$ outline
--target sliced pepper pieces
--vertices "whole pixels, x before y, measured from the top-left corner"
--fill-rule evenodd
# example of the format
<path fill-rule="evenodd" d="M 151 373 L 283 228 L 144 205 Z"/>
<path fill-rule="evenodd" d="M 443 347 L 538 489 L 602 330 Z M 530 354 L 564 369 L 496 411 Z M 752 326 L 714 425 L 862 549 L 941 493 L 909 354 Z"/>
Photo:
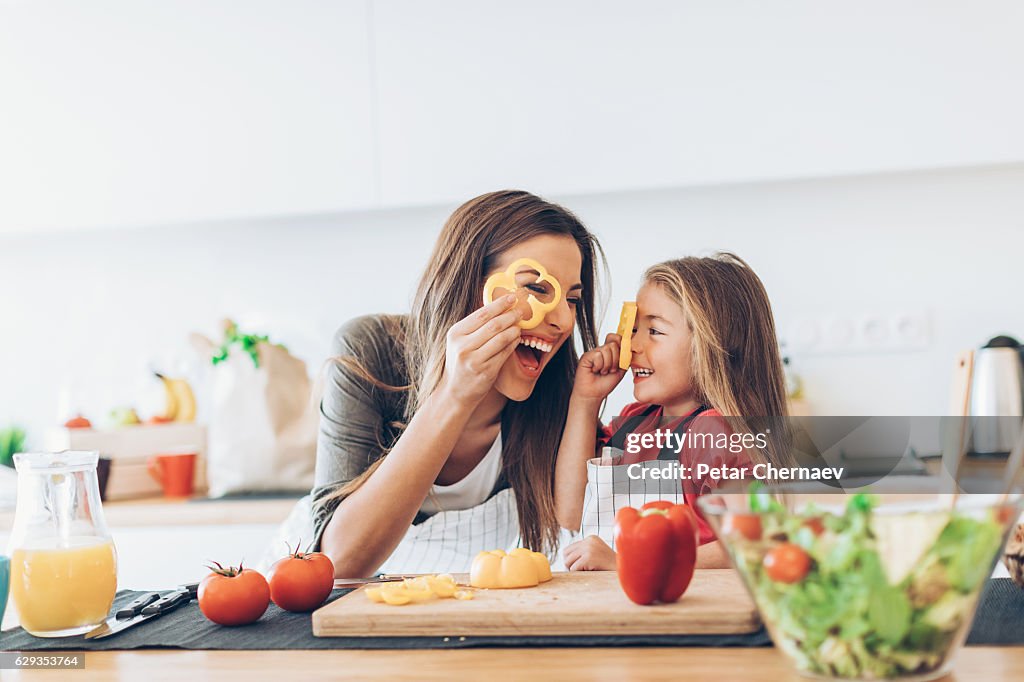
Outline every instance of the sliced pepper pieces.
<path fill-rule="evenodd" d="M 637 306 L 636 302 L 628 301 L 623 303 L 617 330 L 617 334 L 621 337 L 620 344 L 620 350 L 618 363 L 621 370 L 628 370 L 631 364 L 631 342 L 636 320 L 637 310 Z"/>
<path fill-rule="evenodd" d="M 442 575 L 428 575 L 366 587 L 364 591 L 367 597 L 374 602 L 392 605 L 403 605 L 411 603 L 427 601 L 437 598 L 448 598 L 457 597 L 457 585 L 452 575 L 444 574 Z"/>
<path fill-rule="evenodd" d="M 493 302 L 496 289 L 500 289 L 508 293 L 515 293 L 520 300 L 524 298 L 531 312 L 531 316 L 522 320 L 517 324 L 524 329 L 531 329 L 540 325 L 548 312 L 556 308 L 562 297 L 561 287 L 557 279 L 548 273 L 540 263 L 530 258 L 522 258 L 511 263 L 505 270 L 490 275 L 484 284 L 484 305 Z M 548 283 L 552 290 L 551 294 L 543 297 L 550 300 L 541 300 L 527 287 L 544 283 Z M 537 273 L 537 277 L 523 286 L 518 285 L 516 275 L 528 270 Z"/>
<path fill-rule="evenodd" d="M 506 554 L 503 550 L 486 551 L 479 553 L 473 560 L 470 575 L 470 585 L 474 587 L 502 589 L 532 587 L 551 579 L 550 565 L 546 556 L 525 548 L 517 548 Z"/>
<path fill-rule="evenodd" d="M 698 525 L 693 511 L 686 505 L 678 505 L 665 501 L 655 501 L 644 505 L 640 510 L 630 507 L 621 508 L 616 515 L 614 532 L 618 578 L 621 586 L 630 600 L 641 605 L 675 602 L 682 596 L 693 577 L 698 543 Z"/>

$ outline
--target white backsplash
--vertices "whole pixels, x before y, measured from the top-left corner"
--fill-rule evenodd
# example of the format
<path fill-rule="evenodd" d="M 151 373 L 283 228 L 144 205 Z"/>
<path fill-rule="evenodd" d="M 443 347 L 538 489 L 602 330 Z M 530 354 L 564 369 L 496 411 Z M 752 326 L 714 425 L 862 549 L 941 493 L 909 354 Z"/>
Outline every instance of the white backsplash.
<path fill-rule="evenodd" d="M 600 237 L 612 271 L 612 295 L 603 330 L 611 331 L 620 301 L 633 298 L 643 268 L 661 259 L 722 249 L 734 251 L 749 262 L 765 281 L 782 335 L 799 320 L 911 313 L 927 317 L 928 343 L 905 351 L 793 355 L 793 367 L 802 377 L 815 414 L 944 414 L 953 354 L 999 333 L 1024 335 L 1024 307 L 1018 299 L 1024 243 L 1024 165 L 554 198 L 575 211 Z M 220 318 L 231 314 L 248 330 L 269 334 L 318 369 L 328 351 L 331 334 L 344 319 L 368 312 L 404 310 L 441 224 L 454 206 L 436 206 L 379 212 L 274 218 L 228 223 L 0 237 L 0 425 L 18 421 L 29 429 L 29 445 L 40 444 L 42 429 L 56 422 L 61 388 L 93 418 L 115 404 L 139 403 L 150 385 L 148 367 L 199 369 L 186 342 L 189 331 L 215 332 Z M 628 380 L 612 395 L 612 410 L 629 400 Z"/>

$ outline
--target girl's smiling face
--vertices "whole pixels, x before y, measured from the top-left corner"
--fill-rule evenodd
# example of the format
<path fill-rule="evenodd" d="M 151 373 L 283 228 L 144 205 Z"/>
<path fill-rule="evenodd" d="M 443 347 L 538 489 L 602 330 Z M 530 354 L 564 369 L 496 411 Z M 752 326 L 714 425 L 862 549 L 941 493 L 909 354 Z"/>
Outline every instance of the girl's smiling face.
<path fill-rule="evenodd" d="M 541 373 L 564 342 L 572 336 L 576 319 L 576 308 L 582 294 L 581 274 L 582 254 L 574 239 L 563 235 L 541 235 L 526 240 L 503 252 L 497 261 L 494 271 L 502 271 L 515 261 L 524 258 L 533 259 L 545 268 L 549 274 L 558 280 L 562 291 L 562 296 L 555 308 L 545 314 L 542 323 L 531 329 L 522 329 L 520 344 L 502 367 L 495 382 L 495 390 L 512 401 L 522 401 L 528 399 Z M 532 287 L 539 273 L 523 271 L 516 276 L 517 285 Z M 540 299 L 546 294 L 541 284 L 536 291 L 530 291 Z M 524 308 L 524 319 L 531 316 L 530 309 Z"/>
<path fill-rule="evenodd" d="M 645 283 L 638 292 L 636 330 L 633 334 L 631 368 L 634 381 L 634 396 L 637 401 L 662 405 L 666 416 L 684 416 L 698 406 L 693 383 L 692 332 L 680 306 L 671 299 L 658 284 Z"/>

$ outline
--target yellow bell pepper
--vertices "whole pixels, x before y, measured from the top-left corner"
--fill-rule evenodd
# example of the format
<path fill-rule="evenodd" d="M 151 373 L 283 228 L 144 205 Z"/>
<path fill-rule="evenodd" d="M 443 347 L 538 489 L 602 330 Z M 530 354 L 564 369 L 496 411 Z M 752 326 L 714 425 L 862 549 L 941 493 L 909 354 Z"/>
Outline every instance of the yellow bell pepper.
<path fill-rule="evenodd" d="M 518 548 L 507 554 L 501 550 L 487 551 L 479 553 L 472 563 L 470 575 L 470 586 L 482 588 L 517 588 L 532 587 L 551 579 L 550 565 L 544 555 L 525 548 Z"/>
<path fill-rule="evenodd" d="M 562 294 L 560 284 L 557 279 L 550 275 L 544 267 L 535 260 L 527 258 L 522 258 L 513 262 L 503 271 L 495 273 L 489 276 L 485 283 L 484 290 L 484 305 L 493 302 L 495 290 L 502 289 L 514 293 L 521 299 L 525 292 L 526 302 L 531 311 L 531 316 L 518 322 L 519 326 L 524 329 L 531 329 L 540 325 L 547 313 L 554 309 L 560 301 Z M 517 284 L 516 273 L 525 268 L 530 268 L 538 273 L 537 278 L 527 284 L 537 284 L 548 281 L 553 290 L 553 295 L 550 301 L 545 302 L 538 299 L 531 290 Z"/>

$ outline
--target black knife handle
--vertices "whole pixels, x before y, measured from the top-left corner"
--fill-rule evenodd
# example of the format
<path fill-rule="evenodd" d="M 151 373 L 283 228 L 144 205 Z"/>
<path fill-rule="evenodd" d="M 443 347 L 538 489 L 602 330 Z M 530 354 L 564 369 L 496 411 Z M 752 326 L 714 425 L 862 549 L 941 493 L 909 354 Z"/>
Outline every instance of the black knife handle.
<path fill-rule="evenodd" d="M 163 614 L 191 600 L 191 596 L 189 592 L 179 590 L 164 596 L 155 602 L 142 608 L 142 615 L 146 615 Z"/>
<path fill-rule="evenodd" d="M 115 619 L 124 619 L 133 617 L 140 614 L 143 608 L 160 599 L 160 594 L 155 592 L 152 592 L 141 595 L 117 611 L 115 614 Z"/>

